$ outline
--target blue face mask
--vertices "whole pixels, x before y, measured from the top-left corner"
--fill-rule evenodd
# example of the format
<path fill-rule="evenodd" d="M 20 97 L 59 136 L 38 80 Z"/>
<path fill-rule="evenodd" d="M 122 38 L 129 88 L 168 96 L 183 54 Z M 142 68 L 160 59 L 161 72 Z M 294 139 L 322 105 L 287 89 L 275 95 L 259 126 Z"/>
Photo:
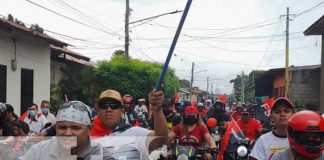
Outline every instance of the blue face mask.
<path fill-rule="evenodd" d="M 29 111 L 29 116 L 31 117 L 35 117 L 36 115 L 36 111 Z"/>
<path fill-rule="evenodd" d="M 46 115 L 49 113 L 49 108 L 43 108 L 42 111 L 43 114 Z"/>

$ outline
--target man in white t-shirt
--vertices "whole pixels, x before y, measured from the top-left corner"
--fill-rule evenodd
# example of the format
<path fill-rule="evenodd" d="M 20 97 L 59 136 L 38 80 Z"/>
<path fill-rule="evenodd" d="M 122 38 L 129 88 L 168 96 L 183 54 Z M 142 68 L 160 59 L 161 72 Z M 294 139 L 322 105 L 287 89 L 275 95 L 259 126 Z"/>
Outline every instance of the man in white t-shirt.
<path fill-rule="evenodd" d="M 41 132 L 41 131 L 45 126 L 48 122 L 44 115 L 40 113 L 38 113 L 38 108 L 37 104 L 32 104 L 28 107 L 28 111 L 21 116 L 20 119 L 21 120 L 28 124 L 30 131 L 29 129 L 29 133 L 37 134 Z"/>
<path fill-rule="evenodd" d="M 124 113 L 123 102 L 119 92 L 112 90 L 107 90 L 102 92 L 99 98 L 98 102 L 96 106 L 97 111 L 97 115 L 100 121 L 110 130 L 109 136 L 102 137 L 95 140 L 97 142 L 108 149 L 115 159 L 148 159 L 149 152 L 154 150 L 158 148 L 167 143 L 167 139 L 168 133 L 166 121 L 163 112 L 161 108 L 164 100 L 164 95 L 162 91 L 152 91 L 149 95 L 149 101 L 152 106 L 152 109 L 154 113 L 154 121 L 155 125 L 154 132 L 140 127 L 135 127 L 125 122 L 125 118 L 123 118 Z"/>
<path fill-rule="evenodd" d="M 273 104 L 271 110 L 270 118 L 271 118 L 275 125 L 275 129 L 273 131 L 263 135 L 259 138 L 254 146 L 250 155 L 250 160 L 270 160 L 274 153 L 281 150 L 288 148 L 289 146 L 287 135 L 288 123 L 289 118 L 294 114 L 294 111 L 292 103 L 287 99 L 285 98 L 278 98 Z"/>
<path fill-rule="evenodd" d="M 138 103 L 135 107 L 134 110 L 137 114 L 138 115 L 142 115 L 146 116 L 143 118 L 146 118 L 148 114 L 147 106 L 144 104 L 145 100 L 146 99 L 141 99 L 143 98 L 139 99 L 138 98 Z"/>
<path fill-rule="evenodd" d="M 55 116 L 51 113 L 50 112 L 50 102 L 45 100 L 44 99 L 41 103 L 41 107 L 40 105 L 43 116 L 44 115 L 48 122 L 52 122 L 50 123 L 55 124 Z"/>
<path fill-rule="evenodd" d="M 288 136 L 290 147 L 282 151 L 278 152 L 273 156 L 271 160 L 324 160 L 324 143 L 323 139 L 324 127 L 324 119 L 317 113 L 313 111 L 308 110 L 304 110 L 298 112 L 292 116 L 289 120 L 288 125 Z"/>

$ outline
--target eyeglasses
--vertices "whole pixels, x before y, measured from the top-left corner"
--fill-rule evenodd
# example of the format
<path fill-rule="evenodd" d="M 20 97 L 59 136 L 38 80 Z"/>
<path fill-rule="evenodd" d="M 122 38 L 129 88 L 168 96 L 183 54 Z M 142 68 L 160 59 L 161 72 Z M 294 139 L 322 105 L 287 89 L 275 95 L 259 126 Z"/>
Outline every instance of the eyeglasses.
<path fill-rule="evenodd" d="M 122 108 L 122 105 L 120 104 L 108 102 L 102 102 L 100 103 L 99 104 L 99 108 L 104 109 L 108 109 L 109 106 L 112 110 L 114 110 Z"/>
<path fill-rule="evenodd" d="M 64 103 L 64 104 L 60 106 L 59 110 L 64 109 L 66 109 L 72 107 L 77 110 L 84 112 L 88 112 L 87 113 L 90 119 L 92 119 L 91 116 L 90 112 L 85 104 L 79 101 L 70 101 L 66 103 Z"/>

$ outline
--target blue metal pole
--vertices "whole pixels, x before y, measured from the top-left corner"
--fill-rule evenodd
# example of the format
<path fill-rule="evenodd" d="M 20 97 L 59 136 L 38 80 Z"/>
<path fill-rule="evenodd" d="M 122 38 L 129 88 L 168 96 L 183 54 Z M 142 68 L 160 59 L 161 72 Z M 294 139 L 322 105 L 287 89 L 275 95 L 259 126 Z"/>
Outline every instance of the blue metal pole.
<path fill-rule="evenodd" d="M 156 90 L 158 91 L 161 90 L 161 86 L 164 80 L 168 67 L 170 61 L 174 50 L 178 39 L 184 23 L 188 12 L 190 8 L 190 6 L 192 2 L 192 0 L 188 0 L 182 16 L 176 32 L 170 48 L 168 55 L 166 59 L 166 61 L 163 67 L 162 74 L 161 72 L 160 78 L 156 86 Z"/>

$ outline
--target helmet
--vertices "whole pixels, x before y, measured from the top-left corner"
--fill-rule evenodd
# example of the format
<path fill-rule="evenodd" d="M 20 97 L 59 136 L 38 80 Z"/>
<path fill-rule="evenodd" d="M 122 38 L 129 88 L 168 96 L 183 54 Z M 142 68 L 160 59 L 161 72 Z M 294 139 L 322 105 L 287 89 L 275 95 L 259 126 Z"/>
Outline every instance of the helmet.
<path fill-rule="evenodd" d="M 235 109 L 238 108 L 243 108 L 243 106 L 242 102 L 237 102 L 235 105 Z"/>
<path fill-rule="evenodd" d="M 211 128 L 213 128 L 217 126 L 217 120 L 214 118 L 209 118 L 207 121 L 207 126 Z"/>
<path fill-rule="evenodd" d="M 131 103 L 133 99 L 131 95 L 127 94 L 123 96 L 123 104 L 130 104 Z"/>
<path fill-rule="evenodd" d="M 199 103 L 198 102 L 197 107 L 204 107 L 204 104 L 203 103 Z"/>
<path fill-rule="evenodd" d="M 324 119 L 319 115 L 315 112 L 307 110 L 306 110 L 295 113 L 289 120 L 288 123 L 288 137 L 291 148 L 296 152 L 302 156 L 306 158 L 309 158 L 314 159 L 319 157 L 324 149 L 324 136 L 323 138 L 324 130 Z M 317 138 L 319 137 L 319 141 L 316 141 L 316 143 L 310 143 L 310 141 L 303 138 L 305 133 L 312 133 L 319 136 L 314 136 Z"/>
<path fill-rule="evenodd" d="M 217 107 L 215 106 L 219 105 L 224 109 L 225 109 L 225 105 L 222 101 L 218 100 L 213 104 L 213 107 Z"/>

